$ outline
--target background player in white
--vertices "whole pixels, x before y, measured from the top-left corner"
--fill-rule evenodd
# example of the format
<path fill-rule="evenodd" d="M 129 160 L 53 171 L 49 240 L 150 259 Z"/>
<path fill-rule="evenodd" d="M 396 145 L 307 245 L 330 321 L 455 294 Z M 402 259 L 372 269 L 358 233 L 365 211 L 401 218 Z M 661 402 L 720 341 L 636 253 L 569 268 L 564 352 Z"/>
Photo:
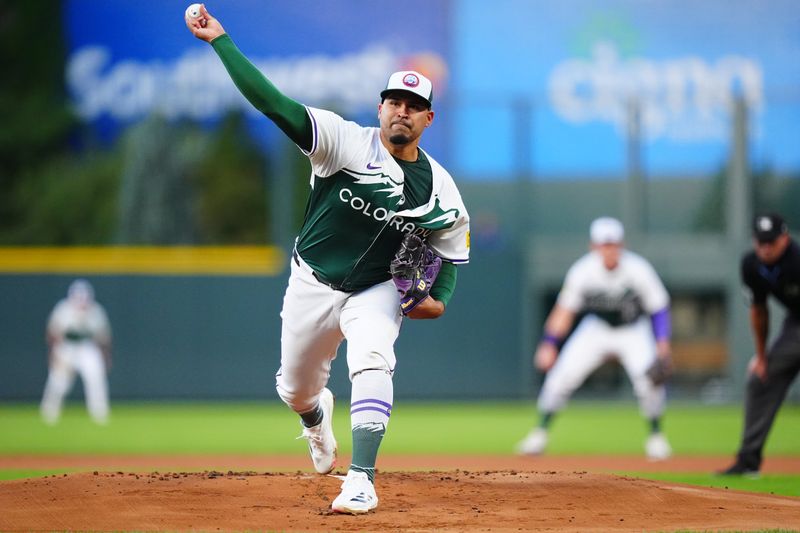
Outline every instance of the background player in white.
<path fill-rule="evenodd" d="M 374 485 L 375 461 L 393 406 L 394 345 L 403 317 L 399 309 L 400 297 L 389 273 L 389 265 L 405 233 L 420 235 L 444 262 L 428 297 L 409 313 L 410 318 L 434 318 L 443 315 L 456 283 L 456 264 L 469 261 L 469 219 L 453 179 L 431 156 L 418 147 L 422 133 L 434 120 L 432 82 L 419 73 L 405 70 L 391 75 L 377 107 L 380 128 L 365 128 L 328 111 L 306 107 L 283 95 L 245 58 L 216 19 L 202 5 L 200 18 L 186 18 L 187 25 L 195 36 L 211 44 L 242 94 L 272 121 L 309 157 L 312 166 L 311 189 L 304 221 L 296 242 L 282 311 L 281 364 L 275 384 L 280 398 L 300 416 L 315 468 L 320 473 L 328 473 L 335 467 L 336 443 L 332 427 L 333 395 L 326 387 L 332 363 L 343 340 L 348 341 L 346 354 L 351 386 L 352 461 L 340 494 L 331 504 L 333 511 L 352 514 L 369 512 L 379 504 Z"/>
<path fill-rule="evenodd" d="M 46 330 L 46 339 L 49 346 L 49 372 L 41 404 L 41 414 L 45 422 L 52 425 L 59 420 L 64 399 L 74 384 L 76 373 L 80 374 L 83 383 L 87 409 L 92 419 L 99 424 L 106 424 L 109 414 L 109 402 L 106 372 L 111 363 L 111 329 L 105 309 L 95 300 L 93 288 L 87 280 L 77 279 L 69 287 L 67 297 L 57 303 L 49 317 Z"/>
<path fill-rule="evenodd" d="M 593 221 L 590 229 L 591 251 L 573 264 L 567 274 L 556 303 L 545 323 L 544 334 L 534 357 L 536 367 L 547 373 L 538 400 L 540 423 L 518 445 L 518 452 L 524 454 L 539 454 L 544 452 L 548 439 L 548 428 L 556 412 L 563 408 L 574 391 L 605 361 L 613 357 L 619 360 L 630 378 L 642 412 L 650 423 L 650 434 L 645 444 L 646 455 L 653 460 L 665 459 L 671 455 L 671 448 L 660 427 L 666 396 L 664 385 L 654 385 L 645 373 L 657 356 L 669 360 L 671 352 L 670 338 L 669 296 L 658 275 L 647 260 L 623 248 L 624 226 L 614 218 L 602 217 Z M 564 344 L 559 356 L 559 349 L 579 313 L 587 313 Z"/>

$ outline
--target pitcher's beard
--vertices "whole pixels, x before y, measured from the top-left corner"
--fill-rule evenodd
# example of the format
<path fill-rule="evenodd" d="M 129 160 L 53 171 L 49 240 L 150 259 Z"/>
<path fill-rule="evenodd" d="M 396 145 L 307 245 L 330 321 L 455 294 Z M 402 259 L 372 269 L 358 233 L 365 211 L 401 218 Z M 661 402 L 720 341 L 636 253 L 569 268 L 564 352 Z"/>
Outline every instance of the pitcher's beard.
<path fill-rule="evenodd" d="M 410 139 L 407 135 L 398 133 L 393 135 L 389 137 L 389 142 L 395 145 L 404 145 L 409 143 Z"/>

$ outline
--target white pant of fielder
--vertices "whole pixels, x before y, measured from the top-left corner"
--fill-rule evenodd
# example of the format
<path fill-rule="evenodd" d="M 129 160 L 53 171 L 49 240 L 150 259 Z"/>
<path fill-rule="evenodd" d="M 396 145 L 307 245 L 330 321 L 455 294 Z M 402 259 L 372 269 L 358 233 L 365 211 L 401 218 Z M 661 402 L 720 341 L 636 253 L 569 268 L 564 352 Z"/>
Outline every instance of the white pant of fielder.
<path fill-rule="evenodd" d="M 557 412 L 563 408 L 571 396 L 596 369 L 612 356 L 618 358 L 630 379 L 640 407 L 641 414 L 648 419 L 656 418 L 663 413 L 666 401 L 666 391 L 664 385 L 654 386 L 646 375 L 646 371 L 655 359 L 656 355 L 655 343 L 649 321 L 645 317 L 632 324 L 614 328 L 600 318 L 590 315 L 584 318 L 565 344 L 553 368 L 548 372 L 538 399 L 538 407 L 541 412 Z"/>
<path fill-rule="evenodd" d="M 105 364 L 100 348 L 93 341 L 81 341 L 77 342 L 65 341 L 55 346 L 40 408 L 43 419 L 50 424 L 56 423 L 60 417 L 64 399 L 73 386 L 76 374 L 80 374 L 83 383 L 87 409 L 93 421 L 99 424 L 106 424 L 109 414 L 109 398 Z"/>

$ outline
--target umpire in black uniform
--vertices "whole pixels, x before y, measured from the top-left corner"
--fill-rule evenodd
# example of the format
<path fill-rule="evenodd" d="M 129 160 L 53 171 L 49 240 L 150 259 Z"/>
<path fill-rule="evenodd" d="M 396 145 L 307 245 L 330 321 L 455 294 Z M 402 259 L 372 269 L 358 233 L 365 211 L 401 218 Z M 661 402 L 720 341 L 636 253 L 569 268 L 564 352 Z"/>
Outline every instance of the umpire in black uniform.
<path fill-rule="evenodd" d="M 750 362 L 745 404 L 745 418 L 741 444 L 734 464 L 719 474 L 728 475 L 756 475 L 760 470 L 764 445 L 776 415 L 791 385 L 800 370 L 800 247 L 790 236 L 784 219 L 778 214 L 756 215 L 753 224 L 754 249 L 743 256 L 741 263 L 742 281 L 751 294 L 750 311 L 750 320 L 755 342 L 755 354 Z M 787 309 L 781 333 L 767 351 L 766 345 L 768 336 L 769 316 L 767 301 L 770 294 Z"/>

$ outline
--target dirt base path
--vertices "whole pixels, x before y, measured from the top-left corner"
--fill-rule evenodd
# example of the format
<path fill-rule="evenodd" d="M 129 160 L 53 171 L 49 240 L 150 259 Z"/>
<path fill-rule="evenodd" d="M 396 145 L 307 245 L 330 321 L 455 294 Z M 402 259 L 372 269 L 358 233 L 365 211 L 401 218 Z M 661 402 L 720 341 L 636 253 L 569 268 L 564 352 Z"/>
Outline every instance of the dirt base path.
<path fill-rule="evenodd" d="M 633 478 L 604 472 L 624 464 L 624 470 L 694 471 L 689 466 L 705 471 L 725 465 L 725 458 L 678 458 L 654 465 L 638 458 L 566 457 L 535 458 L 497 457 L 382 457 L 376 487 L 381 501 L 377 511 L 358 517 L 330 514 L 329 503 L 339 492 L 340 478 L 311 474 L 305 457 L 222 456 L 206 457 L 63 457 L 26 456 L 0 459 L 0 468 L 46 468 L 84 468 L 90 464 L 98 470 L 0 482 L 0 531 L 73 530 L 118 531 L 241 531 L 245 530 L 316 531 L 462 531 L 475 529 L 497 531 L 635 531 L 789 529 L 800 526 L 800 499 L 719 489 L 702 488 Z M 254 465 L 255 470 L 193 471 L 202 462 L 206 465 Z M 772 468 L 800 472 L 800 459 L 772 460 Z M 160 465 L 182 465 L 183 470 L 161 470 Z M 289 472 L 296 460 L 302 471 Z M 422 471 L 432 464 L 436 471 Z"/>

